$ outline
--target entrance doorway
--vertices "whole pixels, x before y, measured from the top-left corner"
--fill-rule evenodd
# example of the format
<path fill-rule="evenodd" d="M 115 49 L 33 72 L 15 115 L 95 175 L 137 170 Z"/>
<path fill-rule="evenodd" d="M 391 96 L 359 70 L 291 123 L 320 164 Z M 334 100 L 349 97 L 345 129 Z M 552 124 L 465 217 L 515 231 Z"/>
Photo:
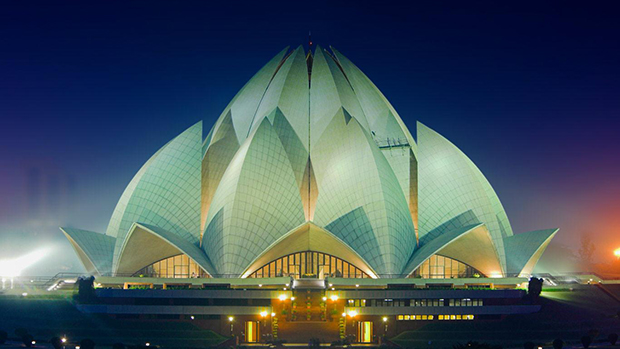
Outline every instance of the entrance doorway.
<path fill-rule="evenodd" d="M 361 343 L 372 343 L 373 341 L 373 322 L 371 321 L 359 321 L 358 323 L 357 334 L 357 341 Z"/>
<path fill-rule="evenodd" d="M 254 321 L 246 321 L 245 324 L 245 336 L 246 342 L 251 343 L 255 343 L 259 341 L 259 329 L 258 322 Z"/>

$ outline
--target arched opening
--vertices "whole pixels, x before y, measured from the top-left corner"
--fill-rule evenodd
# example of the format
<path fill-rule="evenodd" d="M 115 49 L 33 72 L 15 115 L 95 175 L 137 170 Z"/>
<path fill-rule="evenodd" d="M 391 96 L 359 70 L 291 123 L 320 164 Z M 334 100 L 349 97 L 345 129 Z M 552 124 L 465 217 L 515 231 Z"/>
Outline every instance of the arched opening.
<path fill-rule="evenodd" d="M 484 277 L 485 275 L 471 266 L 451 258 L 439 255 L 433 255 L 421 264 L 421 266 L 412 273 L 410 277 L 416 278 L 437 279 Z"/>
<path fill-rule="evenodd" d="M 161 278 L 210 278 L 209 274 L 196 263 L 186 255 L 182 254 L 162 259 L 147 266 L 134 273 L 132 276 L 137 276 Z"/>
<path fill-rule="evenodd" d="M 289 254 L 276 259 L 264 265 L 248 276 L 251 278 L 261 278 L 290 276 L 296 279 L 303 278 L 316 278 L 323 279 L 327 277 L 354 278 L 370 278 L 370 276 L 354 265 L 342 259 L 329 254 L 313 251 L 303 251 Z"/>

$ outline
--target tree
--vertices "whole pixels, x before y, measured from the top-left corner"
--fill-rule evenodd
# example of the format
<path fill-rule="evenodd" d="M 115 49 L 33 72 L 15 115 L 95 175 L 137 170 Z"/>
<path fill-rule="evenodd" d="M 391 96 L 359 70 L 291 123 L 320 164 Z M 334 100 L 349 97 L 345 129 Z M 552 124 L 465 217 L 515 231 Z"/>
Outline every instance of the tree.
<path fill-rule="evenodd" d="M 581 263 L 586 268 L 590 269 L 592 265 L 592 259 L 595 249 L 595 247 L 591 240 L 590 235 L 586 233 L 581 234 L 580 247 L 578 251 Z"/>
<path fill-rule="evenodd" d="M 556 349 L 562 349 L 564 344 L 564 342 L 560 339 L 555 339 L 553 342 L 553 348 Z"/>
<path fill-rule="evenodd" d="M 615 345 L 618 339 L 618 334 L 616 333 L 612 333 L 608 335 L 608 340 L 611 345 Z"/>
<path fill-rule="evenodd" d="M 93 275 L 89 277 L 80 277 L 77 279 L 78 289 L 78 298 L 80 302 L 85 303 L 90 303 L 95 302 L 97 296 L 94 287 L 94 283 L 95 279 Z"/>
<path fill-rule="evenodd" d="M 581 342 L 582 344 L 585 349 L 589 348 L 589 347 L 592 342 L 592 341 L 591 337 L 586 335 L 586 336 L 581 337 Z"/>
<path fill-rule="evenodd" d="M 543 279 L 541 278 L 532 277 L 529 281 L 528 286 L 528 295 L 532 301 L 534 301 L 538 299 L 542 291 Z"/>

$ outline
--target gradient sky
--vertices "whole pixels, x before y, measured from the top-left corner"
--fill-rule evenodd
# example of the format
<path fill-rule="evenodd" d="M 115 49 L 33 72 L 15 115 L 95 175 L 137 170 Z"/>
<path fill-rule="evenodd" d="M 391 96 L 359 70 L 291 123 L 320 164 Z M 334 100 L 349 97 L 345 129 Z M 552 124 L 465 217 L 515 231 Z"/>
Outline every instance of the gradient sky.
<path fill-rule="evenodd" d="M 90 2 L 13 1 L 3 3 L 0 13 L 0 253 L 4 259 L 41 246 L 51 249 L 58 263 L 47 263 L 27 272 L 53 274 L 58 270 L 81 270 L 72 251 L 57 227 L 66 225 L 104 232 L 118 198 L 136 171 L 162 145 L 198 120 L 204 120 L 207 131 L 233 96 L 256 71 L 284 47 L 306 44 L 309 29 L 316 44 L 336 47 L 362 69 L 384 93 L 413 132 L 418 119 L 460 147 L 482 169 L 503 202 L 516 233 L 551 227 L 562 228 L 551 248 L 577 250 L 581 233 L 589 233 L 595 242 L 599 260 L 612 259 L 612 250 L 620 245 L 620 22 L 613 2 L 573 5 L 568 2 L 520 2 L 522 7 L 512 7 L 495 2 L 437 2 L 433 4 L 368 6 L 329 2 L 217 2 L 108 1 L 97 4 Z"/>

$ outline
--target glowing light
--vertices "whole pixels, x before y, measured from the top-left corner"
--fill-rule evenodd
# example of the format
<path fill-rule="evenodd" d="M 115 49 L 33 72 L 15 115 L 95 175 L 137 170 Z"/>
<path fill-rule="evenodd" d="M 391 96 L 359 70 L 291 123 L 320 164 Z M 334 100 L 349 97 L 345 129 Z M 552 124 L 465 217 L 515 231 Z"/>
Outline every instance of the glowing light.
<path fill-rule="evenodd" d="M 330 298 L 332 301 L 337 301 L 339 297 L 336 295 L 331 295 Z"/>
<path fill-rule="evenodd" d="M 347 315 L 347 314 L 343 312 L 342 315 L 344 317 L 348 316 Z"/>
<path fill-rule="evenodd" d="M 620 248 L 619 248 L 614 251 L 614 255 L 618 258 L 620 258 Z"/>
<path fill-rule="evenodd" d="M 151 343 L 147 342 L 146 341 L 145 346 L 149 347 L 147 346 L 150 346 L 150 344 Z"/>
<path fill-rule="evenodd" d="M 296 298 L 295 297 L 291 297 L 291 299 L 293 302 Z"/>
<path fill-rule="evenodd" d="M 272 312 L 271 315 L 273 317 L 277 316 L 276 315 L 275 312 Z"/>
<path fill-rule="evenodd" d="M 31 341 L 32 346 L 33 345 L 36 345 L 36 341 L 32 340 L 34 341 Z"/>
<path fill-rule="evenodd" d="M 386 317 L 384 317 L 382 318 L 383 322 L 387 322 L 388 318 Z"/>
<path fill-rule="evenodd" d="M 64 343 L 68 342 L 67 341 L 67 339 L 68 338 L 65 337 L 61 338 L 61 342 Z"/>
<path fill-rule="evenodd" d="M 333 287 L 333 284 L 331 283 L 330 282 L 329 287 Z"/>
<path fill-rule="evenodd" d="M 489 276 L 491 278 L 502 278 L 502 274 L 499 272 L 491 272 Z"/>
<path fill-rule="evenodd" d="M 359 284 L 356 284 L 355 287 L 359 287 Z"/>
<path fill-rule="evenodd" d="M 40 249 L 29 253 L 17 258 L 11 259 L 0 260 L 0 276 L 13 278 L 20 275 L 23 270 L 34 264 L 43 258 L 49 253 L 48 249 Z"/>
<path fill-rule="evenodd" d="M 75 349 L 80 349 L 80 346 L 76 346 Z"/>
<path fill-rule="evenodd" d="M 358 315 L 358 312 L 354 310 L 352 310 L 348 312 L 348 315 L 353 318 L 354 317 Z"/>
<path fill-rule="evenodd" d="M 325 301 L 327 300 L 327 297 L 322 297 L 322 300 Z"/>
<path fill-rule="evenodd" d="M 196 317 L 192 315 L 191 317 L 190 315 L 191 320 L 194 320 L 195 318 Z"/>
<path fill-rule="evenodd" d="M 257 285 L 260 287 L 262 287 L 262 284 Z"/>
<path fill-rule="evenodd" d="M 26 292 L 22 293 L 23 298 L 24 297 L 28 296 L 28 293 L 24 293 Z"/>
<path fill-rule="evenodd" d="M 261 312 L 260 313 L 261 317 L 263 317 L 263 318 L 267 316 L 268 312 L 267 314 L 267 311 L 263 311 Z"/>
<path fill-rule="evenodd" d="M 232 322 L 234 319 L 234 317 L 230 316 L 228 318 L 229 322 Z"/>
<path fill-rule="evenodd" d="M 282 294 L 278 296 L 278 299 L 281 301 L 283 301 L 287 299 L 287 296 L 284 294 Z"/>

